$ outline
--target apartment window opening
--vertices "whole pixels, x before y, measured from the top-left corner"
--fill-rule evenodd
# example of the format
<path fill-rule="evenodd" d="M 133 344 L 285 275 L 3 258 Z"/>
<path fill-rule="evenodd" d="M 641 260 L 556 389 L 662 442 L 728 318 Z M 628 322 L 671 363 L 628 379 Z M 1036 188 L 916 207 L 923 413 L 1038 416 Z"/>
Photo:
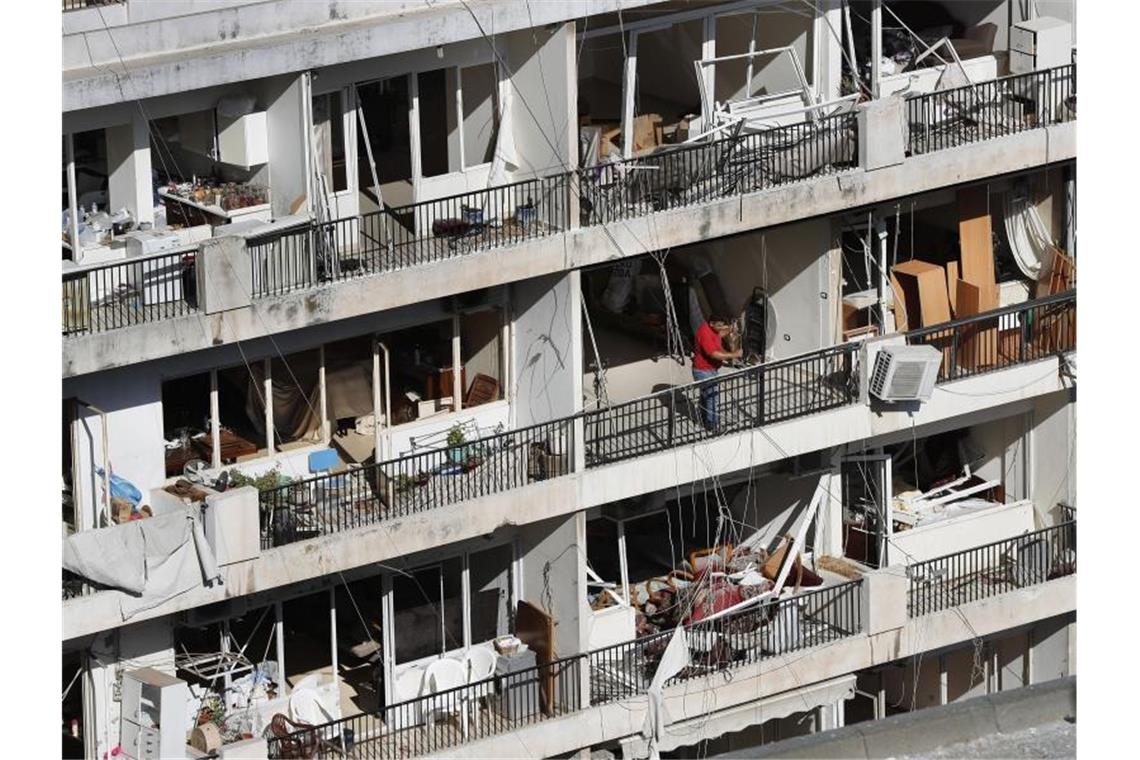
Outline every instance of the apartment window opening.
<path fill-rule="evenodd" d="M 330 442 L 337 450 L 343 460 L 352 463 L 365 463 L 374 459 L 375 449 L 374 431 L 377 420 L 374 407 L 372 341 L 371 336 L 361 336 L 327 344 L 325 350 L 326 401 Z"/>
<path fill-rule="evenodd" d="M 392 352 L 390 367 L 392 389 L 391 398 L 393 424 L 400 424 L 453 410 L 454 388 L 453 320 L 448 319 L 398 331 L 379 337 Z M 466 375 L 460 371 L 460 387 L 465 387 Z"/>
<path fill-rule="evenodd" d="M 203 460 L 210 464 L 210 457 L 205 455 L 210 445 L 209 434 L 211 427 L 211 384 L 210 373 L 206 372 L 169 380 L 162 383 L 161 393 L 165 455 L 165 477 L 175 477 L 183 475 L 187 463 L 196 460 Z"/>
<path fill-rule="evenodd" d="M 460 332 L 462 373 L 466 379 L 462 407 L 467 408 L 502 399 L 504 395 L 504 384 L 503 309 L 492 308 L 463 314 L 460 319 Z"/>
<path fill-rule="evenodd" d="M 444 654 L 448 651 L 460 649 L 464 646 L 462 578 L 463 562 L 462 557 L 455 557 L 432 566 L 418 569 L 406 575 L 398 575 L 393 578 L 393 630 L 395 641 L 395 660 L 397 664 Z"/>
<path fill-rule="evenodd" d="M 348 180 L 344 125 L 345 119 L 343 94 L 338 91 L 312 97 L 312 104 L 314 131 L 314 145 L 319 170 L 325 179 L 328 191 L 337 192 L 348 190 Z"/>
<path fill-rule="evenodd" d="M 499 123 L 498 92 L 498 77 L 493 62 L 460 69 L 460 83 L 463 108 L 463 120 L 462 133 L 465 167 L 469 168 L 490 162 L 493 157 Z"/>

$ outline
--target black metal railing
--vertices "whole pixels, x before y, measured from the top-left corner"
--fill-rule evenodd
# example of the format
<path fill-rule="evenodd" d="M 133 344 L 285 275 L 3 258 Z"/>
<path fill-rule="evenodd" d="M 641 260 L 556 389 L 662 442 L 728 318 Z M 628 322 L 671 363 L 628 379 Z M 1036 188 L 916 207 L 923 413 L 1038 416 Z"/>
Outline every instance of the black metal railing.
<path fill-rule="evenodd" d="M 1072 290 L 934 326 L 906 332 L 907 342 L 913 345 L 930 345 L 940 350 L 944 356 L 937 381 L 944 382 L 986 373 L 1076 350 L 1076 291 Z"/>
<path fill-rule="evenodd" d="M 458 745 L 515 730 L 521 727 L 582 710 L 582 655 L 577 655 L 420 697 L 387 707 L 381 714 L 363 714 L 292 732 L 285 736 L 270 738 L 267 755 L 271 758 L 305 757 L 310 758 L 401 758 L 422 756 Z"/>
<path fill-rule="evenodd" d="M 685 626 L 691 664 L 665 684 L 669 685 L 758 662 L 763 659 L 820 645 L 862 632 L 861 591 L 862 581 L 858 580 L 778 600 L 763 602 L 739 612 Z M 589 654 L 592 706 L 645 693 L 674 633 L 669 630 L 594 651 Z"/>
<path fill-rule="evenodd" d="M 102 266 L 63 272 L 62 283 L 63 335 L 101 332 L 197 312 L 196 250 L 183 250 L 111 263 Z"/>
<path fill-rule="evenodd" d="M 263 549 L 371 524 L 509 490 L 571 472 L 573 465 L 573 417 L 486 436 L 454 446 L 414 453 L 342 473 L 317 476 L 260 492 Z"/>
<path fill-rule="evenodd" d="M 562 232 L 569 227 L 571 174 L 563 173 L 436 199 L 274 233 L 247 241 L 251 256 L 253 297 L 267 297 L 320 284 L 404 269 Z"/>
<path fill-rule="evenodd" d="M 1006 77 L 908 98 L 906 103 L 909 128 L 908 151 L 912 154 L 927 153 L 1025 131 L 1053 124 L 1076 120 L 1076 64 L 1072 63 L 1054 68 Z"/>
<path fill-rule="evenodd" d="M 682 147 L 664 149 L 642 157 L 618 160 L 579 170 L 581 225 L 604 224 L 669 209 L 684 207 L 771 188 L 857 166 L 858 157 L 857 123 L 855 113 L 843 113 L 805 122 L 744 134 L 734 134 L 711 141 Z"/>
<path fill-rule="evenodd" d="M 1063 523 L 1013 538 L 995 542 L 956 553 L 909 565 L 908 616 L 915 617 L 936 612 L 1076 573 L 1075 521 Z"/>
<path fill-rule="evenodd" d="M 127 0 L 62 0 L 62 10 L 67 11 L 76 10 L 90 7 L 123 4 Z"/>
<path fill-rule="evenodd" d="M 797 357 L 771 362 L 585 413 L 584 422 L 587 466 L 596 466 L 645 455 L 698 441 L 820 412 L 854 403 L 858 397 L 856 360 L 858 344 L 848 343 Z M 715 406 L 715 426 L 710 415 Z"/>

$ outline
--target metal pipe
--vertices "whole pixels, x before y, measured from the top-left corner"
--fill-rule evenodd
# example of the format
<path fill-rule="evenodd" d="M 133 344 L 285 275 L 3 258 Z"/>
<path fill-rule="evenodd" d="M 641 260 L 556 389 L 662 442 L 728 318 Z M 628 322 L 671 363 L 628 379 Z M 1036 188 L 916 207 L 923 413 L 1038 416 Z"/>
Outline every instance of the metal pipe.
<path fill-rule="evenodd" d="M 110 484 L 111 470 L 109 458 L 109 445 L 108 422 L 107 414 L 102 409 L 80 399 L 76 399 L 76 403 L 83 406 L 99 415 L 102 441 L 103 469 L 103 503 L 107 524 L 110 525 L 110 516 L 108 511 L 110 506 Z M 98 514 L 96 514 L 96 523 L 94 527 L 98 527 Z"/>

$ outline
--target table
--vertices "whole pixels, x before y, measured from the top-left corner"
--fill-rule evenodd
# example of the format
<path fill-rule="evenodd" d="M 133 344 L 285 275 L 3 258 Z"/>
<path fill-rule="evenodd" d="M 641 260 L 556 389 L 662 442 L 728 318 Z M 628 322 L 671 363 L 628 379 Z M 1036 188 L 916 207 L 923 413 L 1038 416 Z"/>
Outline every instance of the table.
<path fill-rule="evenodd" d="M 221 429 L 219 436 L 221 451 L 220 461 L 224 464 L 232 464 L 240 457 L 258 453 L 258 445 L 226 429 Z M 198 449 L 203 459 L 209 463 L 213 462 L 213 436 L 207 435 L 199 439 L 194 439 L 194 444 Z"/>
<path fill-rule="evenodd" d="M 156 192 L 164 201 L 167 207 L 168 219 L 178 219 L 188 223 L 192 219 L 200 219 L 213 225 L 223 224 L 241 219 L 256 219 L 262 221 L 269 221 L 271 217 L 271 204 L 265 203 L 226 211 L 216 204 L 204 204 L 172 193 L 165 189 L 160 189 Z"/>

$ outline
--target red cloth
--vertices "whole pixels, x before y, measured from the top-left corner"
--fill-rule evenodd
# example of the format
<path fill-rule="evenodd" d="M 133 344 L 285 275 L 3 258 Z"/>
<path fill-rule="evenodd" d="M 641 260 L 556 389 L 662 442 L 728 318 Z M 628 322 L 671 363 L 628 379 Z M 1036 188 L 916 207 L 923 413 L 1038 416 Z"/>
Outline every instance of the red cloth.
<path fill-rule="evenodd" d="M 710 370 L 717 369 L 722 365 L 721 361 L 714 358 L 713 352 L 720 352 L 724 350 L 720 336 L 716 333 L 708 322 L 703 322 L 696 332 L 693 362 L 693 368 L 699 370 Z"/>

